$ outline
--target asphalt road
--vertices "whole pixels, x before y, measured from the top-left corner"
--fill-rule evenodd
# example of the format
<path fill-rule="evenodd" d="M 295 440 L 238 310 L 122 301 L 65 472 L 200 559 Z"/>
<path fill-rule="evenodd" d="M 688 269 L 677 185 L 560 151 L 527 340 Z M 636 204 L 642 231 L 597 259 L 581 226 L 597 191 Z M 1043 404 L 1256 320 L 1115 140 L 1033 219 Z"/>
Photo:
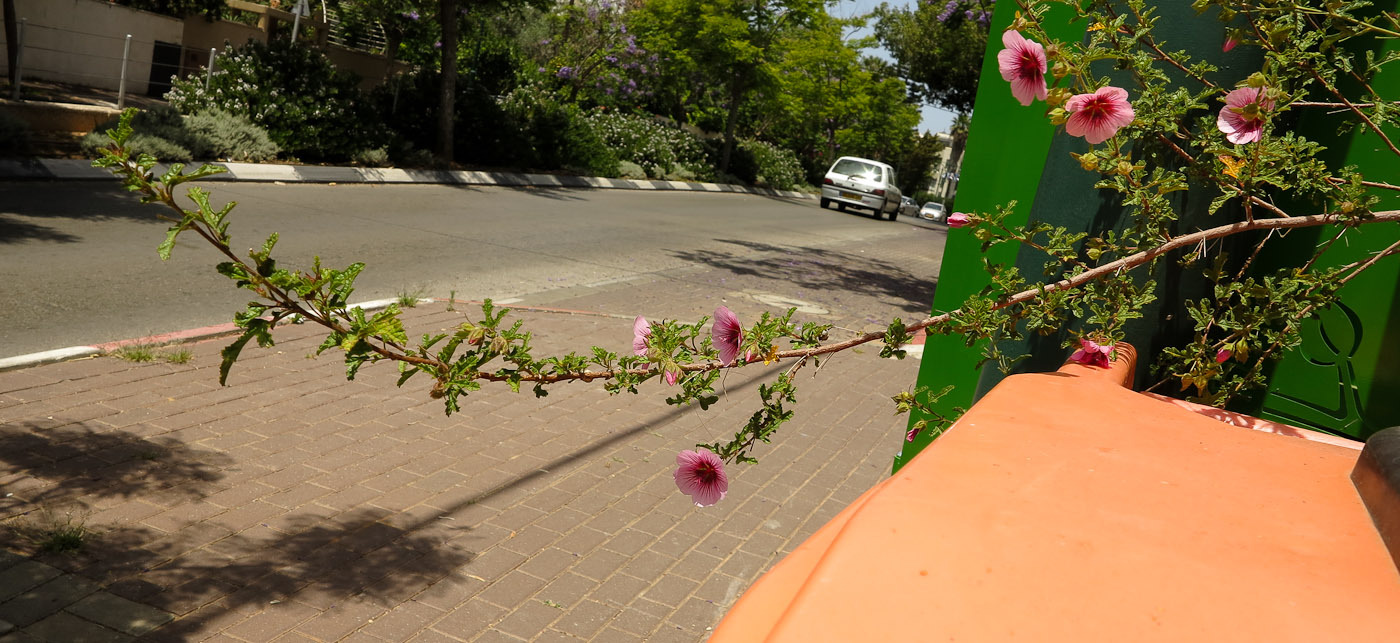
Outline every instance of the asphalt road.
<path fill-rule="evenodd" d="M 459 299 L 530 297 L 531 304 L 577 295 L 580 288 L 598 287 L 703 264 L 710 255 L 732 259 L 795 248 L 838 248 L 847 244 L 904 237 L 929 224 L 902 217 L 894 223 L 820 208 L 813 201 L 730 194 L 563 189 L 524 189 L 422 185 L 278 185 L 243 183 L 210 185 L 217 204 L 232 199 L 240 204 L 231 216 L 235 250 L 256 247 L 274 230 L 281 235 L 275 254 L 283 267 L 306 266 L 316 254 L 332 268 L 360 260 L 367 264 L 352 302 L 410 294 L 444 297 L 454 290 Z M 156 219 L 157 206 L 143 205 L 113 184 L 81 182 L 0 182 L 0 357 L 136 337 L 226 322 L 252 297 L 212 270 L 221 256 L 194 236 L 182 237 L 170 262 L 160 261 L 155 250 L 169 224 Z"/>

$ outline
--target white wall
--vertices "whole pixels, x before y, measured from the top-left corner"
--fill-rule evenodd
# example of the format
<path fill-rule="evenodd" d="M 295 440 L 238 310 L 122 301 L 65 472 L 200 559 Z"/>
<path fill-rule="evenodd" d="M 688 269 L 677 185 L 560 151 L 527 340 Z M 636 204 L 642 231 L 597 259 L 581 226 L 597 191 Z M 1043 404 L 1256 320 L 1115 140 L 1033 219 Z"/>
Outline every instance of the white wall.
<path fill-rule="evenodd" d="M 15 0 L 17 17 L 28 20 L 24 28 L 21 72 L 25 78 L 34 78 L 112 90 L 118 90 L 125 36 L 132 35 L 130 54 L 128 59 L 126 92 L 135 95 L 145 94 L 150 76 L 152 55 L 155 41 L 182 43 L 184 25 L 180 20 L 112 4 L 104 0 Z M 8 61 L 0 60 L 0 68 L 7 72 Z M 0 29 L 0 43 L 4 42 L 4 31 Z"/>

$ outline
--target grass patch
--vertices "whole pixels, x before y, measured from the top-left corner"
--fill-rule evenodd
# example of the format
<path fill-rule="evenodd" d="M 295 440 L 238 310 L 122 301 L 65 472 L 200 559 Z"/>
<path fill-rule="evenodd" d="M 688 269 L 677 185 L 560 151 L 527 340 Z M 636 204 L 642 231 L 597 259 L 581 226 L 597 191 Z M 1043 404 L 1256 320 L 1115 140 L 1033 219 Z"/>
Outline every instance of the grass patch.
<path fill-rule="evenodd" d="M 20 523 L 13 528 L 18 537 L 28 542 L 36 549 L 41 552 L 65 554 L 81 551 L 94 533 L 86 527 L 87 512 L 68 511 L 61 515 L 55 513 L 45 508 L 40 510 L 39 515 L 36 519 Z"/>
<path fill-rule="evenodd" d="M 190 350 L 183 348 L 172 350 L 162 350 L 163 346 L 156 344 L 135 344 L 118 347 L 106 354 L 131 362 L 151 362 L 160 360 L 175 364 L 185 364 L 192 360 L 193 354 Z"/>
<path fill-rule="evenodd" d="M 154 345 L 142 344 L 121 346 L 109 354 L 124 360 L 134 362 L 150 362 L 156 360 L 156 348 Z"/>
<path fill-rule="evenodd" d="M 397 298 L 397 303 L 403 308 L 415 308 L 427 290 L 423 288 L 419 287 L 414 289 L 405 289 L 400 291 Z"/>

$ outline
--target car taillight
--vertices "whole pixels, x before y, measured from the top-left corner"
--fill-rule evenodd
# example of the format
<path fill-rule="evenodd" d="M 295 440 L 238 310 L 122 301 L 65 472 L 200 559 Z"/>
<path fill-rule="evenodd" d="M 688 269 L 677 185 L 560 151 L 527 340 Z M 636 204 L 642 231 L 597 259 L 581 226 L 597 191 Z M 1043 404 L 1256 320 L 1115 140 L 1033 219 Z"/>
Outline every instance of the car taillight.
<path fill-rule="evenodd" d="M 873 194 L 877 196 L 884 196 L 886 192 L 884 189 L 877 189 L 873 191 Z"/>
<path fill-rule="evenodd" d="M 828 184 L 826 185 L 834 184 L 834 182 L 831 178 L 827 177 L 826 176 L 823 180 L 823 184 Z"/>

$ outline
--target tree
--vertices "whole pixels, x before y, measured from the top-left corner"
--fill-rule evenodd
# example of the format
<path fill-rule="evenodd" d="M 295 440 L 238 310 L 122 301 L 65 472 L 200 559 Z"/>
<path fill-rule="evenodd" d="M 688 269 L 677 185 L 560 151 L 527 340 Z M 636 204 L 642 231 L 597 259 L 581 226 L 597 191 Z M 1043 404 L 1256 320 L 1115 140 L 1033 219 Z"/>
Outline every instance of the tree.
<path fill-rule="evenodd" d="M 949 156 L 943 171 L 949 174 L 955 174 L 961 166 L 962 157 L 965 151 L 970 123 L 970 116 L 965 113 L 959 113 L 951 124 L 949 133 L 951 137 Z M 941 196 L 946 200 L 953 195 L 955 188 L 955 182 L 950 180 L 945 185 L 944 192 Z"/>
<path fill-rule="evenodd" d="M 951 0 L 945 4 L 941 2 L 921 2 L 913 9 L 882 4 L 872 14 L 875 18 L 875 35 L 895 60 L 896 74 L 910 83 L 910 92 L 923 101 L 959 112 L 970 112 L 975 97 L 984 54 L 987 44 L 987 20 L 992 4 L 992 0 Z"/>
<path fill-rule="evenodd" d="M 779 51 L 776 45 L 787 30 L 801 27 L 824 11 L 821 0 L 653 0 L 639 7 L 636 23 L 648 48 L 679 66 L 688 67 L 707 82 L 723 89 L 724 137 L 719 164 L 720 171 L 727 171 L 739 123 L 741 105 L 751 91 L 761 88 L 772 81 L 770 64 L 777 59 Z"/>

